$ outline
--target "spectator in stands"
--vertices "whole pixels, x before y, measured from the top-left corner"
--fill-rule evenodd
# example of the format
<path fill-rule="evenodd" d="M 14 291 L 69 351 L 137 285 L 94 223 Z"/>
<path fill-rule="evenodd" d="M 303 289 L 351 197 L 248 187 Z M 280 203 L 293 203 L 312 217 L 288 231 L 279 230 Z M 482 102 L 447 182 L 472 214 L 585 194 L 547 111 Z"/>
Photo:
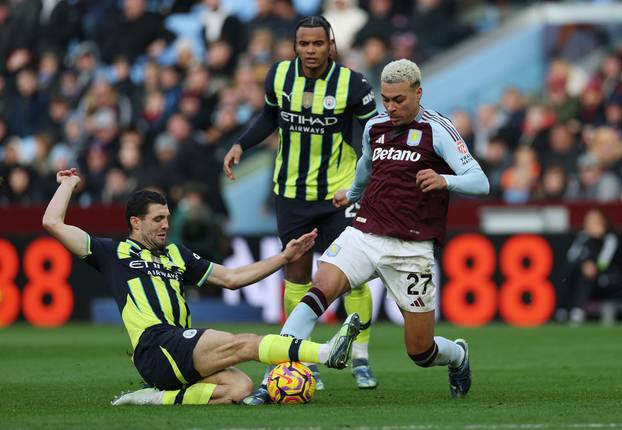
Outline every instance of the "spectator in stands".
<path fill-rule="evenodd" d="M 282 38 L 289 37 L 290 35 L 295 33 L 297 23 L 302 17 L 297 12 L 293 4 L 293 0 L 274 0 L 273 11 L 274 15 L 281 21 L 275 32 L 276 38 Z"/>
<path fill-rule="evenodd" d="M 610 53 L 602 60 L 598 74 L 593 79 L 599 83 L 606 100 L 616 95 L 622 95 L 622 58 L 614 53 Z"/>
<path fill-rule="evenodd" d="M 508 143 L 502 135 L 495 135 L 490 141 L 486 147 L 486 152 L 484 156 L 480 161 L 482 168 L 489 179 L 490 189 L 490 196 L 496 199 L 500 199 L 503 193 L 502 184 L 502 178 L 505 171 L 509 168 L 512 163 L 512 157 L 508 147 Z"/>
<path fill-rule="evenodd" d="M 356 34 L 353 41 L 353 46 L 363 46 L 371 38 L 379 38 L 386 44 L 390 43 L 395 35 L 410 32 L 412 31 L 410 27 L 410 20 L 402 14 L 394 13 L 394 0 L 370 0 L 368 3 L 369 13 L 367 20 L 363 26 Z"/>
<path fill-rule="evenodd" d="M 106 176 L 110 166 L 109 158 L 105 150 L 100 145 L 96 145 L 89 148 L 84 162 L 86 167 L 84 171 L 89 173 L 85 173 L 85 184 L 84 193 L 80 198 L 81 203 L 92 204 L 101 203 L 106 180 Z"/>
<path fill-rule="evenodd" d="M 138 130 L 130 129 L 123 132 L 120 139 L 120 146 L 117 157 L 119 167 L 125 174 L 127 178 L 127 189 L 132 191 L 138 188 L 138 183 L 144 178 L 146 167 L 147 162 L 151 163 L 151 160 L 144 160 L 142 155 L 144 142 L 144 137 Z"/>
<path fill-rule="evenodd" d="M 9 131 L 9 134 L 21 137 L 32 136 L 42 130 L 44 123 L 49 99 L 47 91 L 39 91 L 36 70 L 28 68 L 18 72 L 17 77 L 17 84 L 15 90 L 9 93 L 8 102 L 9 108 L 6 113 Z"/>
<path fill-rule="evenodd" d="M 156 137 L 154 147 L 155 159 L 155 163 L 146 166 L 142 175 L 137 176 L 138 188 L 155 187 L 163 191 L 166 195 L 180 197 L 181 193 L 180 187 L 186 180 L 184 173 L 179 167 L 179 144 L 168 132 L 163 132 Z"/>
<path fill-rule="evenodd" d="M 589 142 L 588 141 L 589 151 L 598 159 L 600 167 L 606 170 L 613 171 L 616 167 L 618 171 L 622 160 L 622 140 L 618 131 L 609 127 L 600 127 L 595 129 Z"/>
<path fill-rule="evenodd" d="M 473 30 L 465 26 L 461 25 L 456 18 L 456 9 L 457 3 L 450 0 L 416 0 L 413 12 L 412 21 L 412 27 L 420 42 L 424 58 L 428 58 L 471 34 Z"/>
<path fill-rule="evenodd" d="M 564 123 L 577 118 L 580 110 L 580 104 L 576 97 L 569 92 L 571 69 L 567 61 L 560 59 L 554 59 L 550 64 L 545 83 L 544 94 L 544 103 L 551 111 L 554 114 L 557 121 Z"/>
<path fill-rule="evenodd" d="M 60 67 L 58 58 L 56 54 L 48 51 L 43 53 L 39 62 L 37 79 L 39 89 L 43 91 L 49 91 L 57 86 L 57 82 L 59 77 L 59 67 Z"/>
<path fill-rule="evenodd" d="M 70 105 L 66 99 L 56 96 L 50 100 L 45 121 L 44 129 L 52 135 L 54 142 L 58 142 L 64 140 L 64 127 L 70 113 Z"/>
<path fill-rule="evenodd" d="M 499 132 L 505 136 L 507 140 L 517 143 L 522 133 L 522 128 L 525 120 L 526 112 L 526 105 L 524 96 L 519 88 L 512 86 L 505 89 L 503 93 L 500 106 L 501 126 Z"/>
<path fill-rule="evenodd" d="M 81 97 L 88 91 L 95 80 L 97 72 L 100 66 L 100 48 L 92 41 L 83 41 L 76 49 L 72 56 L 72 66 L 75 72 L 78 96 Z"/>
<path fill-rule="evenodd" d="M 157 58 L 164 50 L 168 43 L 172 42 L 175 36 L 164 27 L 163 18 L 160 14 L 146 11 L 146 0 L 123 0 L 123 11 L 115 11 L 105 19 L 98 37 L 98 43 L 101 48 L 102 58 L 106 63 L 110 63 L 119 55 L 124 55 L 132 62 L 146 53 L 151 58 Z"/>
<path fill-rule="evenodd" d="M 622 95 L 611 98 L 605 107 L 605 114 L 606 124 L 611 127 L 615 129 L 620 133 L 622 133 Z"/>
<path fill-rule="evenodd" d="M 478 158 L 484 158 L 487 150 L 487 145 L 491 138 L 497 134 L 502 124 L 503 119 L 495 107 L 490 104 L 483 104 L 478 107 L 476 117 L 474 128 L 474 147 L 475 153 Z M 516 142 L 508 142 L 511 150 L 516 146 Z"/>
<path fill-rule="evenodd" d="M 532 147 L 526 145 L 522 145 L 513 153 L 513 163 L 503 174 L 501 180 L 501 185 L 503 192 L 502 198 L 506 203 L 517 204 L 528 202 L 537 184 L 541 169 L 537 157 L 536 153 Z"/>
<path fill-rule="evenodd" d="M 289 23 L 285 22 L 282 18 L 275 13 L 275 0 L 255 0 L 257 11 L 255 17 L 248 22 L 247 27 L 248 34 L 251 39 L 255 32 L 262 30 L 266 30 L 278 37 L 285 37 L 289 35 L 287 31 L 289 27 Z"/>
<path fill-rule="evenodd" d="M 127 97 L 131 102 L 137 87 L 133 82 L 130 76 L 131 69 L 131 65 L 127 57 L 121 55 L 116 57 L 111 67 L 109 79 L 115 91 Z M 135 119 L 134 115 L 131 119 Z"/>
<path fill-rule="evenodd" d="M 580 324 L 585 321 L 587 300 L 591 297 L 602 299 L 622 298 L 622 243 L 618 234 L 613 231 L 605 214 L 599 208 L 592 208 L 586 214 L 583 221 L 583 228 L 578 234 L 567 253 L 562 284 L 558 286 L 558 299 L 556 317 L 558 321 L 569 321 L 574 324 Z"/>
<path fill-rule="evenodd" d="M 358 6 L 358 0 L 324 0 L 324 16 L 329 22 L 337 24 L 333 28 L 336 44 L 337 52 L 340 56 L 344 56 L 351 48 L 357 34 L 363 27 L 367 21 L 369 15 L 365 11 Z"/>
<path fill-rule="evenodd" d="M 473 125 L 469 113 L 465 110 L 458 110 L 453 112 L 451 118 L 452 122 L 456 128 L 466 145 L 470 152 L 474 152 L 474 142 L 475 138 L 474 136 Z"/>
<path fill-rule="evenodd" d="M 547 144 L 542 149 L 540 159 L 544 166 L 548 166 L 553 164 L 560 165 L 568 172 L 573 172 L 576 168 L 576 161 L 579 154 L 579 150 L 577 142 L 568 125 L 559 123 L 552 127 L 548 136 Z"/>
<path fill-rule="evenodd" d="M 106 172 L 104 187 L 102 191 L 101 202 L 106 205 L 117 204 L 122 204 L 126 203 L 130 193 L 128 178 L 124 171 L 118 168 L 112 168 Z"/>
<path fill-rule="evenodd" d="M 16 165 L 8 170 L 6 177 L 6 183 L 0 187 L 0 204 L 4 206 L 13 205 L 32 205 L 36 204 L 42 200 L 41 188 L 37 182 L 37 176 L 29 169 L 20 165 Z"/>
<path fill-rule="evenodd" d="M 204 28 L 205 43 L 209 44 L 218 40 L 224 40 L 230 44 L 233 48 L 236 55 L 243 50 L 246 39 L 244 29 L 239 19 L 234 15 L 222 4 L 220 0 L 202 0 L 198 8 L 200 15 L 201 22 Z"/>
<path fill-rule="evenodd" d="M 225 258 L 231 255 L 232 251 L 230 241 L 224 232 L 223 227 L 226 220 L 222 219 L 214 213 L 205 200 L 205 187 L 198 183 L 188 183 L 185 187 L 183 196 L 180 200 L 170 222 L 171 230 L 169 238 L 170 242 L 182 243 L 190 247 L 196 252 L 216 263 L 222 264 Z"/>
<path fill-rule="evenodd" d="M 82 8 L 78 6 L 75 2 L 67 0 L 48 0 L 41 2 L 40 21 L 40 35 L 38 39 L 40 51 L 50 51 L 60 53 L 64 53 L 72 40 L 76 40 L 76 36 L 80 34 L 81 30 Z"/>
<path fill-rule="evenodd" d="M 145 94 L 144 99 L 144 104 L 138 115 L 137 126 L 142 132 L 152 137 L 164 129 L 167 120 L 165 98 L 163 94 L 158 90 Z"/>
<path fill-rule="evenodd" d="M 535 190 L 533 199 L 546 202 L 561 202 L 563 199 L 567 189 L 568 181 L 568 175 L 565 167 L 560 164 L 550 164 L 545 167 L 539 184 L 536 190 Z"/>
<path fill-rule="evenodd" d="M 391 61 L 386 41 L 379 37 L 370 37 L 365 40 L 362 49 L 363 49 L 362 56 L 363 63 L 361 66 L 360 70 L 363 75 L 369 77 L 367 78 L 374 91 L 377 105 L 381 105 L 380 76 L 381 72 L 385 65 Z"/>
<path fill-rule="evenodd" d="M 32 61 L 33 55 L 32 51 L 36 45 L 36 41 L 38 25 L 38 20 L 33 18 L 33 13 L 22 6 L 20 11 L 16 11 L 17 5 L 7 0 L 0 0 L 0 74 L 7 72 L 13 74 L 25 67 Z M 36 16 L 36 10 L 33 11 Z"/>
<path fill-rule="evenodd" d="M 614 174 L 607 171 L 603 171 L 598 159 L 592 154 L 588 152 L 583 154 L 579 157 L 577 162 L 578 172 L 571 180 L 565 197 L 572 201 L 580 200 L 598 202 L 610 202 L 619 201 L 621 198 L 622 187 L 619 178 Z"/>
<path fill-rule="evenodd" d="M 555 116 L 546 106 L 539 104 L 533 104 L 527 108 L 527 110 L 522 132 L 518 142 L 521 145 L 527 145 L 533 147 L 539 155 L 543 154 L 546 150 L 551 127 L 555 124 Z"/>
<path fill-rule="evenodd" d="M 592 81 L 584 89 L 580 96 L 580 107 L 578 115 L 578 118 L 583 125 L 588 125 L 597 126 L 605 123 L 604 102 L 604 96 L 601 84 L 597 81 Z"/>

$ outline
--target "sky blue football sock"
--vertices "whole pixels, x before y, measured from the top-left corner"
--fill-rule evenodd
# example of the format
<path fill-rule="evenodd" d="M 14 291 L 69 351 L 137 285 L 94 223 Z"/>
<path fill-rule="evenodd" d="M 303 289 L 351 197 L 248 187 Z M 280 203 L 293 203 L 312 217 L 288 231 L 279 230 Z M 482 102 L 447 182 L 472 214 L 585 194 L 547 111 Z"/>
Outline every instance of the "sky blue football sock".
<path fill-rule="evenodd" d="M 312 332 L 318 317 L 314 310 L 304 302 L 300 302 L 293 310 L 289 316 L 281 330 L 280 334 L 290 336 L 301 339 L 306 339 L 310 336 Z"/>

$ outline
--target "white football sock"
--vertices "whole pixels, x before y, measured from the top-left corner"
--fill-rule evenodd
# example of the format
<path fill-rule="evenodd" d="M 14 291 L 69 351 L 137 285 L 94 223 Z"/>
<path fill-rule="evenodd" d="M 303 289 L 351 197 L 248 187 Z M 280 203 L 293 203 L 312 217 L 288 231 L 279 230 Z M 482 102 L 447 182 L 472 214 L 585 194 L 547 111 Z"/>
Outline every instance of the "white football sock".
<path fill-rule="evenodd" d="M 463 360 L 465 353 L 463 349 L 456 343 L 443 337 L 435 336 L 434 339 L 438 348 L 438 352 L 436 357 L 432 364 L 433 365 L 448 365 L 451 367 L 459 367 Z"/>

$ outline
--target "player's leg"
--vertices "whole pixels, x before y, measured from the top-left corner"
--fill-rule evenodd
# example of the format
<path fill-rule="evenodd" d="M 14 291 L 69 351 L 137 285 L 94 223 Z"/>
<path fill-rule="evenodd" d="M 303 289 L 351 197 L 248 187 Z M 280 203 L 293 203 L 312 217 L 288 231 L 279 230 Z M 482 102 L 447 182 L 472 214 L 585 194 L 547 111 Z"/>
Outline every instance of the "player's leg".
<path fill-rule="evenodd" d="M 243 372 L 235 368 L 228 368 L 216 373 L 193 384 L 182 387 L 178 389 L 162 390 L 151 387 L 123 394 L 117 397 L 111 402 L 113 406 L 128 405 L 189 405 L 226 404 L 237 403 L 251 392 L 253 385 L 251 379 Z"/>
<path fill-rule="evenodd" d="M 377 268 L 378 273 L 387 288 L 388 293 L 394 298 L 404 317 L 404 328 L 406 349 L 409 356 L 418 366 L 425 367 L 444 365 L 448 367 L 451 396 L 466 395 L 470 387 L 470 371 L 468 353 L 468 346 L 464 340 L 459 339 L 454 342 L 440 336 L 434 336 L 436 295 L 436 288 L 433 277 L 435 259 L 434 261 L 433 241 L 411 242 L 388 238 L 383 245 L 383 253 Z"/>
<path fill-rule="evenodd" d="M 294 199 L 290 199 L 275 195 L 275 210 L 279 239 L 283 245 L 316 227 L 314 202 L 307 202 Z M 284 268 L 284 285 L 283 306 L 287 317 L 296 305 L 312 286 L 311 279 L 313 252 L 311 251 L 296 261 L 288 264 Z M 261 384 L 253 393 L 244 400 L 243 404 L 254 405 L 259 405 L 270 401 L 267 389 L 267 381 L 273 366 L 269 365 L 265 369 Z M 308 364 L 318 382 L 319 387 L 323 387 L 316 364 Z"/>
<path fill-rule="evenodd" d="M 351 292 L 344 297 L 344 301 L 345 309 L 347 314 L 358 313 L 361 319 L 361 332 L 353 344 L 352 359 L 352 373 L 359 388 L 364 389 L 372 389 L 376 387 L 378 383 L 369 363 L 369 354 L 368 350 L 371 331 L 372 307 L 371 292 L 367 283 L 365 283 L 357 288 L 352 288 Z"/>
<path fill-rule="evenodd" d="M 369 365 L 369 356 L 368 349 L 371 332 L 372 298 L 368 284 L 364 283 L 356 288 L 352 288 L 351 292 L 344 297 L 344 305 L 347 314 L 358 313 L 361 319 L 361 333 L 354 342 L 352 354 L 352 372 L 358 387 L 364 389 L 377 387 L 377 381 Z M 355 215 L 358 205 L 354 204 L 347 208 L 333 209 L 330 215 L 322 219 L 319 230 L 325 237 L 325 245 L 318 243 L 318 245 L 327 247 L 335 241 L 339 236 L 350 224 Z"/>
<path fill-rule="evenodd" d="M 352 343 L 360 331 L 360 321 L 357 314 L 350 316 L 332 339 L 325 343 L 319 343 L 277 335 L 235 334 L 214 330 L 206 330 L 198 341 L 193 354 L 194 367 L 204 378 L 239 363 L 247 361 L 259 361 L 266 364 L 276 364 L 289 361 L 298 361 L 322 364 L 335 368 L 345 368 L 344 358 L 349 355 Z"/>
<path fill-rule="evenodd" d="M 299 259 L 284 266 L 284 301 L 283 306 L 286 317 L 288 317 L 296 306 L 312 286 L 311 277 L 313 257 L 313 252 L 312 250 Z M 308 366 L 314 375 L 316 382 L 316 390 L 321 390 L 325 388 L 319 372 L 317 365 L 308 363 Z M 267 380 L 271 367 L 269 367 L 264 374 L 262 382 L 262 387 L 267 384 Z M 306 225 L 299 231 L 307 231 L 316 227 L 311 225 Z M 264 389 L 260 388 L 262 397 L 266 397 L 267 393 Z M 289 242 L 282 239 L 284 244 Z"/>
<path fill-rule="evenodd" d="M 441 366 L 448 365 L 450 395 L 454 397 L 463 396 L 468 393 L 471 383 L 468 344 L 462 339 L 452 341 L 440 336 L 434 336 L 434 328 L 435 322 L 434 311 L 419 313 L 402 311 L 404 316 L 405 342 L 408 355 L 417 365 L 422 367 Z"/>

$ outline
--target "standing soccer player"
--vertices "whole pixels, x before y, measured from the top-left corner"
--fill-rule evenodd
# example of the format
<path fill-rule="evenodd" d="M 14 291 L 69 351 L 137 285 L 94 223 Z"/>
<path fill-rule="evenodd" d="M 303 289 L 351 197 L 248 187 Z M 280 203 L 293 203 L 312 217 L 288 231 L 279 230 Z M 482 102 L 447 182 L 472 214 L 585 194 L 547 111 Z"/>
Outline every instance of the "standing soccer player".
<path fill-rule="evenodd" d="M 335 42 L 331 35 L 331 25 L 322 16 L 309 16 L 298 22 L 295 37 L 295 60 L 274 63 L 265 80 L 265 106 L 259 117 L 232 147 L 224 159 L 224 172 L 231 179 L 236 179 L 231 169 L 233 164 L 238 164 L 243 151 L 260 143 L 278 128 L 279 146 L 273 179 L 278 233 L 283 244 L 305 232 L 317 228 L 319 232 L 316 250 L 322 252 L 351 222 L 354 215 L 353 207 L 334 207 L 331 202 L 336 190 L 351 186 L 354 176 L 357 156 L 351 144 L 353 116 L 363 125 L 376 113 L 373 91 L 362 75 L 333 61 L 330 54 Z M 344 299 L 347 313 L 359 313 L 362 323 L 362 330 L 353 347 L 352 358 L 353 374 L 359 388 L 376 388 L 377 382 L 368 363 L 368 347 L 372 308 L 369 287 L 365 284 Z M 311 287 L 313 251 L 309 251 L 305 256 L 285 266 L 285 285 L 284 306 L 287 316 Z M 262 385 L 252 398 L 245 399 L 246 404 L 261 404 L 269 400 L 265 388 L 268 371 Z M 318 390 L 324 386 L 318 378 Z"/>
<path fill-rule="evenodd" d="M 73 191 L 81 180 L 75 169 L 57 172 L 58 188 L 45 211 L 42 225 L 71 252 L 102 273 L 113 293 L 132 344 L 134 365 L 149 387 L 119 396 L 113 401 L 112 405 L 135 404 L 212 404 L 237 402 L 251 393 L 253 385 L 249 377 L 232 366 L 240 362 L 254 360 L 269 364 L 302 360 L 342 369 L 346 366 L 351 345 L 359 329 L 358 315 L 350 315 L 336 336 L 324 345 L 275 335 L 233 334 L 211 329 L 191 328 L 190 312 L 185 300 L 185 285 L 210 285 L 222 288 L 235 289 L 254 283 L 274 272 L 288 262 L 305 254 L 314 244 L 317 232 L 313 231 L 291 241 L 280 254 L 252 264 L 232 269 L 207 261 L 183 246 L 167 243 L 169 212 L 165 198 L 161 194 L 145 190 L 135 192 L 130 197 L 125 211 L 130 235 L 123 241 L 91 236 L 78 227 L 64 223 L 65 213 Z"/>
<path fill-rule="evenodd" d="M 420 71 L 416 63 L 403 59 L 388 64 L 381 73 L 382 97 L 387 113 L 376 116 L 367 123 L 363 135 L 363 154 L 357 164 L 355 181 L 350 189 L 336 192 L 333 201 L 338 208 L 363 199 L 352 227 L 348 227 L 320 258 L 321 263 L 314 279 L 314 286 L 294 309 L 280 333 L 302 338 L 308 336 L 318 318 L 332 301 L 347 291 L 378 275 L 401 310 L 404 318 L 406 352 L 418 366 L 448 365 L 450 394 L 454 397 L 467 395 L 471 384 L 468 344 L 462 339 L 452 341 L 434 334 L 435 319 L 434 315 L 436 287 L 433 280 L 434 242 L 444 243 L 450 191 L 482 196 L 489 192 L 489 183 L 479 164 L 471 156 L 464 142 L 450 121 L 437 113 L 419 106 L 422 93 Z"/>

